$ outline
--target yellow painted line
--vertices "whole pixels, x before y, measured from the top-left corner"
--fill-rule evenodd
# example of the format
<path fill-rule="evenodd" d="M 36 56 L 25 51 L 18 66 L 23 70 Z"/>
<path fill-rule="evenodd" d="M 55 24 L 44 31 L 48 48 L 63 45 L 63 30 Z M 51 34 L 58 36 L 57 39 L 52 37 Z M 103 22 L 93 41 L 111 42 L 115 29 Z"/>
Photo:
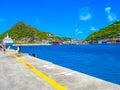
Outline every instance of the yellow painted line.
<path fill-rule="evenodd" d="M 10 51 L 8 51 L 10 55 L 14 57 L 20 62 L 27 67 L 33 72 L 44 80 L 57 90 L 69 90 L 67 88 L 61 85 L 52 79 L 50 78 L 39 70 L 29 64 L 21 58 L 17 57 L 17 55 L 14 55 L 16 54 Z"/>

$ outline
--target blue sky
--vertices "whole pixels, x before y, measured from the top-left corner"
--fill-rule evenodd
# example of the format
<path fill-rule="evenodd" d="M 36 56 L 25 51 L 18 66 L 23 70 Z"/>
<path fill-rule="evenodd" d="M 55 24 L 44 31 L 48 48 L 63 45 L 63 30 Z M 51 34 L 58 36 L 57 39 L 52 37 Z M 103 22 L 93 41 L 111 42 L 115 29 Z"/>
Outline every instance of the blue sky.
<path fill-rule="evenodd" d="M 117 20 L 120 20 L 120 11 L 119 0 L 0 0 L 0 33 L 2 33 L 9 29 L 16 23 L 20 21 L 22 21 L 37 28 L 42 31 L 50 32 L 57 35 L 62 36 L 68 36 L 73 38 L 84 39 L 90 34 L 101 29 L 102 28 L 112 23 Z"/>

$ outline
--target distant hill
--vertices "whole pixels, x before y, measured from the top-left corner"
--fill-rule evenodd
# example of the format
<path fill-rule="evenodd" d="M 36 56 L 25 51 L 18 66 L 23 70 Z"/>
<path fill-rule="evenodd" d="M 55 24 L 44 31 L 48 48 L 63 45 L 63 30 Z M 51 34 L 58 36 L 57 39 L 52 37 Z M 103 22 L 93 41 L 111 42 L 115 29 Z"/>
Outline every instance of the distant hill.
<path fill-rule="evenodd" d="M 24 23 L 25 22 L 19 22 L 17 23 L 10 29 L 4 33 L 2 34 L 0 34 L 0 41 L 2 41 L 2 40 L 7 34 L 7 32 L 12 39 L 13 39 L 14 43 L 40 43 L 45 40 L 50 40 L 48 41 L 56 40 L 60 40 L 64 39 L 60 37 L 52 34 L 48 32 L 41 32 L 43 31 L 39 30 L 38 29 L 33 27 L 29 25 Z"/>
<path fill-rule="evenodd" d="M 97 32 L 95 32 L 90 35 L 86 38 L 87 41 L 94 40 L 108 39 L 116 38 L 120 38 L 120 21 L 117 21 L 112 24 L 104 28 Z"/>

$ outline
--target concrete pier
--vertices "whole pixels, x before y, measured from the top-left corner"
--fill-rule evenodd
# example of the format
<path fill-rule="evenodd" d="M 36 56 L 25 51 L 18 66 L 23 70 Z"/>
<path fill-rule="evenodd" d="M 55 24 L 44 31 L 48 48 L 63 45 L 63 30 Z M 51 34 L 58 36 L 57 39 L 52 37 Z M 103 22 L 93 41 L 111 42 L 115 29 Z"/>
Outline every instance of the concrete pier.
<path fill-rule="evenodd" d="M 26 54 L 18 54 L 14 51 L 10 51 L 5 54 L 2 52 L 0 52 L 0 90 L 120 90 L 120 85 L 115 84 L 93 77 L 89 76 L 85 74 L 74 71 L 51 63 L 44 60 L 38 59 L 34 57 L 30 56 Z"/>

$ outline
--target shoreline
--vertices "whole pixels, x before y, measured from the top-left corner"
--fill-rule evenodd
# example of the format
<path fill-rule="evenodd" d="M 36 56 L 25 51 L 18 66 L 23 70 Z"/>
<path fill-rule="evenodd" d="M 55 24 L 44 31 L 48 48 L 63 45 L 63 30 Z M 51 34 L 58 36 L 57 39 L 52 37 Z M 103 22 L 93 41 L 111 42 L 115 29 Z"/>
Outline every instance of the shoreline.
<path fill-rule="evenodd" d="M 54 44 L 46 44 L 42 43 L 44 44 L 13 44 L 13 46 L 52 46 Z M 59 44 L 62 45 L 120 45 L 120 43 L 116 44 L 110 44 L 106 43 L 108 44 Z"/>
<path fill-rule="evenodd" d="M 43 43 L 41 44 L 13 44 L 13 46 L 41 46 L 39 45 L 43 46 L 46 45 L 44 46 L 49 46 L 53 44 L 47 44 Z"/>

